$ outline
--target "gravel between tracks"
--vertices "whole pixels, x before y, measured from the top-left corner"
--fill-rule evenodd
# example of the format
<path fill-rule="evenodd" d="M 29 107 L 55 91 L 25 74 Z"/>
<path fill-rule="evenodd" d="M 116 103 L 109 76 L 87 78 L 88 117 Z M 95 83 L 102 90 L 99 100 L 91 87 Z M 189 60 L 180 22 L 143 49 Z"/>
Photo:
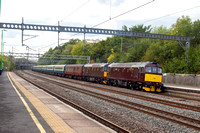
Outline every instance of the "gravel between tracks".
<path fill-rule="evenodd" d="M 76 92 L 75 91 L 60 87 L 56 86 L 52 84 L 45 84 L 45 82 L 43 82 L 44 86 L 46 86 L 51 90 L 53 90 L 65 96 L 66 98 L 71 100 L 71 101 L 75 102 L 84 107 L 111 121 L 113 121 L 118 124 L 121 125 L 132 132 L 140 133 L 143 132 L 174 132 L 174 133 L 181 132 L 179 133 L 185 132 L 196 133 L 198 132 L 185 127 L 174 123 L 170 122 L 142 113 L 135 111 L 110 103 L 95 98 L 87 95 Z M 160 109 L 165 110 L 172 112 L 181 114 L 182 115 L 200 119 L 200 113 L 195 112 L 176 108 L 169 107 L 164 105 L 154 103 L 141 100 L 111 93 L 105 92 L 87 87 L 86 87 L 80 86 L 83 88 L 97 92 L 97 91 L 103 94 L 111 95 L 116 97 L 135 102 L 141 104 L 146 105 Z M 150 94 L 134 91 L 134 93 L 141 93 L 149 96 Z M 74 86 L 81 87 L 78 85 L 73 84 Z M 104 87 L 108 87 L 110 86 L 106 86 Z M 67 83 L 70 84 L 71 86 L 71 83 Z"/>

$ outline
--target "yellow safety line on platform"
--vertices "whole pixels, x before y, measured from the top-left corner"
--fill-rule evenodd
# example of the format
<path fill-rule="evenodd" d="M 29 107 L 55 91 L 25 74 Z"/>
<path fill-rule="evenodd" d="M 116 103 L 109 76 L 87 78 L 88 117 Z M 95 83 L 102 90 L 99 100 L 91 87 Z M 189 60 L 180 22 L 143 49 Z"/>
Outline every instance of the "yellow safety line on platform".
<path fill-rule="evenodd" d="M 40 131 L 42 133 L 46 133 L 46 132 L 36 117 L 30 108 L 27 103 L 16 88 L 13 83 L 9 76 L 10 75 L 10 72 L 8 76 L 8 74 L 7 72 L 8 79 L 10 80 L 10 81 L 13 87 L 20 98 L 26 108 L 30 115 L 33 120 Z"/>
<path fill-rule="evenodd" d="M 61 118 L 60 118 L 47 107 L 37 98 L 30 92 L 25 88 L 17 81 L 13 78 L 13 77 L 9 72 L 9 74 L 11 78 L 19 89 L 20 89 L 29 100 L 32 104 L 37 110 L 44 119 L 52 129 L 54 132 L 59 133 L 57 132 L 62 133 L 74 133 L 75 131 L 71 128 L 64 122 L 63 122 Z"/>

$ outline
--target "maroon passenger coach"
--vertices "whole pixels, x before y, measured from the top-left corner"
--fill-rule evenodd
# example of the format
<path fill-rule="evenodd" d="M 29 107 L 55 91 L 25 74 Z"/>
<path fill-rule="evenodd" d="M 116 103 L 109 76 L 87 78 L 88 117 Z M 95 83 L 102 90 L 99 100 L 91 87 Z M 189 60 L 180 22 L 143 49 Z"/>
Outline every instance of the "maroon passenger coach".
<path fill-rule="evenodd" d="M 73 65 L 66 65 L 65 69 L 65 73 L 66 77 L 78 79 L 82 79 L 83 73 L 83 69 L 84 65 L 82 64 L 75 64 Z"/>

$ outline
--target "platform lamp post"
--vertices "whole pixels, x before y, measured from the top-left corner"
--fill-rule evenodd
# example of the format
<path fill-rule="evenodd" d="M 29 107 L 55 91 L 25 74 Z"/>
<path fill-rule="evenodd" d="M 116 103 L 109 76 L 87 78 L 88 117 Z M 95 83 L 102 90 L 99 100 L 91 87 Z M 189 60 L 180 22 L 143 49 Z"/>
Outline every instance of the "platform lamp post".
<path fill-rule="evenodd" d="M 1 32 L 1 56 L 0 69 L 0 76 L 3 70 L 3 50 L 2 52 L 3 48 L 2 50 L 3 46 L 3 29 Z M 1 15 L 1 0 L 0 1 L 0 17 Z"/>
<path fill-rule="evenodd" d="M 0 1 L 0 17 L 1 15 L 1 0 Z"/>

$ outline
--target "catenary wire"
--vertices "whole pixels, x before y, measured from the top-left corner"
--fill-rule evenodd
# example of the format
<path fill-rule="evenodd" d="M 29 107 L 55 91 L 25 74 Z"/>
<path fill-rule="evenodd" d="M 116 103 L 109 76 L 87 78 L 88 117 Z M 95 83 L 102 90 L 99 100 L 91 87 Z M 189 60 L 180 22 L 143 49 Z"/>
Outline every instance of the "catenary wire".
<path fill-rule="evenodd" d="M 166 15 L 156 18 L 142 22 L 145 23 L 149 22 L 160 19 L 171 16 L 176 14 L 190 10 L 197 8 L 199 8 L 200 6 L 199 4 L 198 6 L 197 6 L 183 10 L 176 12 Z"/>
<path fill-rule="evenodd" d="M 112 19 L 110 15 L 110 18 L 109 19 L 98 24 L 91 27 L 92 28 L 96 27 L 111 20 L 126 14 L 130 12 L 140 8 L 151 3 L 155 1 L 156 0 L 152 0 L 152 1 L 146 3 L 137 7 L 127 11 L 123 13 L 113 17 Z M 70 38 L 79 34 L 81 33 L 77 33 L 69 37 Z M 111 2 L 110 5 L 111 7 Z"/>
<path fill-rule="evenodd" d="M 90 0 L 87 1 L 79 7 L 77 8 L 66 16 L 62 19 L 59 21 L 63 22 L 64 19 L 65 21 L 65 19 L 73 14 L 79 10 L 87 4 Z"/>
<path fill-rule="evenodd" d="M 127 11 L 123 13 L 113 17 L 111 18 L 110 16 L 110 19 L 104 21 L 98 24 L 93 26 L 92 28 L 96 27 L 107 22 L 111 20 L 119 17 L 133 11 L 147 5 L 155 1 L 156 0 L 152 0 L 152 1 L 146 3 L 137 7 Z"/>

